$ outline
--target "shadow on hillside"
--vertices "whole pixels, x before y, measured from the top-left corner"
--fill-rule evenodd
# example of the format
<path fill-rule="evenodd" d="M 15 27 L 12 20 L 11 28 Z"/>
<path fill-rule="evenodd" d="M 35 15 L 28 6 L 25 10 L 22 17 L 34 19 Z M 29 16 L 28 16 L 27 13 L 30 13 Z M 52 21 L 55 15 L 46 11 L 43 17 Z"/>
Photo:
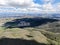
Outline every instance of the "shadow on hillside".
<path fill-rule="evenodd" d="M 23 18 L 21 19 L 16 19 L 9 22 L 6 22 L 4 25 L 4 27 L 9 28 L 19 28 L 30 27 L 34 27 L 39 26 L 43 24 L 45 24 L 49 22 L 51 23 L 59 20 L 54 19 L 44 18 Z"/>
<path fill-rule="evenodd" d="M 4 38 L 0 39 L 0 45 L 45 45 L 47 44 L 39 43 L 33 40 L 29 40 L 19 39 L 13 39 L 7 38 Z"/>

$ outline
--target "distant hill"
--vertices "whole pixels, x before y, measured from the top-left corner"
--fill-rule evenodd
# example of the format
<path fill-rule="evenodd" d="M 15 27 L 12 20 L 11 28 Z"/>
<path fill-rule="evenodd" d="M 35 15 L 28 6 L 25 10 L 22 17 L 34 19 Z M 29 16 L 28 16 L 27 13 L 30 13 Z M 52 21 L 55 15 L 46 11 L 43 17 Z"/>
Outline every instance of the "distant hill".
<path fill-rule="evenodd" d="M 60 21 L 60 14 L 41 14 L 37 13 L 39 14 L 36 14 L 32 13 L 34 14 L 30 13 L 26 13 L 28 14 L 22 13 L 11 13 L 7 12 L 9 13 L 0 13 L 0 18 L 9 18 L 14 17 L 12 18 L 17 18 L 22 16 L 23 17 L 27 16 L 30 17 L 28 16 L 35 17 L 41 17 L 46 18 L 59 19 Z"/>
<path fill-rule="evenodd" d="M 34 27 L 39 26 L 45 24 L 49 23 L 47 22 L 53 23 L 51 22 L 60 21 L 56 19 L 44 18 L 37 17 L 33 18 L 26 18 L 16 19 L 9 22 L 7 22 L 3 25 L 8 28 L 14 28 L 12 27 L 17 28 L 31 27 Z"/>

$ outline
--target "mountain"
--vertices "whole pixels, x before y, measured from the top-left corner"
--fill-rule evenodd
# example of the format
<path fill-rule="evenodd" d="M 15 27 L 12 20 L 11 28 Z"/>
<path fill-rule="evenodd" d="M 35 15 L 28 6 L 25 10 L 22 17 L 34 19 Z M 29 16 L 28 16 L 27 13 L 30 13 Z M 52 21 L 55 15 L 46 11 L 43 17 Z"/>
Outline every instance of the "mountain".
<path fill-rule="evenodd" d="M 7 12 L 5 13 L 0 13 L 0 18 L 1 18 L 5 17 L 3 18 L 7 17 L 6 18 L 11 17 L 15 17 L 24 16 L 22 17 L 27 16 L 39 17 L 50 18 L 55 19 L 59 19 L 60 21 L 60 14 L 46 14 L 34 13 L 17 13 Z"/>

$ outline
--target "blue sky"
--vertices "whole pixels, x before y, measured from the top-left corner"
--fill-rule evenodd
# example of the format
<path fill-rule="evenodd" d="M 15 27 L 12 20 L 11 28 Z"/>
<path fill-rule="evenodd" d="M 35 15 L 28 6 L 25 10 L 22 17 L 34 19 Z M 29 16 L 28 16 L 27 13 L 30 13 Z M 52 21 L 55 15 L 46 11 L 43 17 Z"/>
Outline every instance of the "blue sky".
<path fill-rule="evenodd" d="M 1 0 L 0 3 L 0 13 L 11 12 L 16 12 L 14 13 L 18 12 L 29 13 L 60 13 L 60 0 L 9 0 L 11 1 L 7 0 Z"/>
<path fill-rule="evenodd" d="M 34 2 L 39 4 L 43 4 L 45 3 L 41 0 L 34 0 Z M 60 0 L 52 0 L 53 2 L 52 1 L 53 4 L 58 3 L 60 3 Z"/>

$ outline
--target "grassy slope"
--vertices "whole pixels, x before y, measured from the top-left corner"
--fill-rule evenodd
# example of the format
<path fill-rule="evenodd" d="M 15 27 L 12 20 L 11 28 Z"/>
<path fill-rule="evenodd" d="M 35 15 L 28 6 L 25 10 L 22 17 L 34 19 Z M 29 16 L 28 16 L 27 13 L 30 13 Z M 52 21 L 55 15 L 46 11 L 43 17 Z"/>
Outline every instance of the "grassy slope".
<path fill-rule="evenodd" d="M 55 33 L 50 32 L 48 31 L 42 30 L 38 30 L 33 28 L 33 32 L 31 28 L 27 29 L 23 29 L 17 28 L 8 29 L 0 28 L 0 38 L 14 38 L 14 39 L 18 38 L 28 40 L 34 40 L 40 43 L 43 43 L 48 45 L 49 44 L 58 45 L 60 42 L 60 36 Z M 29 29 L 30 29 L 30 30 L 29 31 Z"/>
<path fill-rule="evenodd" d="M 22 28 L 24 29 L 19 28 L 15 28 L 9 29 L 10 28 L 6 29 L 4 28 L 6 27 L 0 27 L 0 38 L 17 38 L 29 40 L 34 40 L 40 43 L 43 43 L 47 45 L 49 44 L 52 45 L 60 45 L 60 33 L 56 33 L 53 31 L 49 32 L 51 31 L 46 31 L 46 29 L 44 28 L 41 29 L 40 27 L 38 28 Z M 2 21 L 2 22 L 1 22 L 0 22 L 0 25 L 3 21 L 3 24 L 4 22 L 5 24 L 5 21 L 9 21 L 9 19 L 8 19 L 4 20 L 4 21 L 0 20 Z M 45 25 L 42 26 L 43 28 L 44 26 Z M 54 22 L 53 24 L 55 24 Z M 60 23 L 59 22 L 59 24 L 60 24 Z M 51 23 L 51 25 L 52 25 L 52 24 Z M 48 28 L 49 27 L 47 27 L 47 28 Z M 58 32 L 59 32 L 59 31 L 58 30 Z M 46 26 L 45 26 L 45 27 L 46 27 Z"/>

